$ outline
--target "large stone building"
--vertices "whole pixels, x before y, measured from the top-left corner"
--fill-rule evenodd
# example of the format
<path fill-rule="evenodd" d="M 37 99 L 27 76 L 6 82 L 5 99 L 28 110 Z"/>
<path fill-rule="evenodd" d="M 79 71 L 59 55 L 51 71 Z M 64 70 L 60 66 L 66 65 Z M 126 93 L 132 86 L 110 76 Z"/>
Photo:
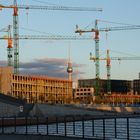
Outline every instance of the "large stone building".
<path fill-rule="evenodd" d="M 58 78 L 54 78 L 46 76 L 42 76 L 24 75 L 16 75 L 12 73 L 12 68 L 10 67 L 0 67 L 0 92 L 4 94 L 12 96 L 20 99 L 24 99 L 27 103 L 36 103 L 34 102 L 41 103 L 68 103 L 71 101 L 72 97 L 72 81 Z"/>

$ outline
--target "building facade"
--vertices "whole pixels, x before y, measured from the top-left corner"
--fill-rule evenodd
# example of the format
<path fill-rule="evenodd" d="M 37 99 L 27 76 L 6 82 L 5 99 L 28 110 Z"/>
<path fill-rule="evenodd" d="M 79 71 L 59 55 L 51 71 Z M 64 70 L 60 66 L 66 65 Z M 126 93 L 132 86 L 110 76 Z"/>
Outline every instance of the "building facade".
<path fill-rule="evenodd" d="M 94 88 L 89 87 L 91 88 L 86 87 L 88 88 L 84 87 L 86 88 L 77 88 L 75 92 L 74 99 L 77 101 L 81 103 L 89 103 L 93 102 L 94 98 Z"/>
<path fill-rule="evenodd" d="M 132 88 L 132 81 L 126 80 L 110 80 L 111 90 L 112 94 L 113 93 L 125 94 L 130 92 Z M 81 79 L 79 80 L 78 81 L 78 87 L 82 88 L 83 86 L 83 88 L 88 87 L 94 87 L 95 89 L 96 83 L 96 79 Z M 100 92 L 103 93 L 107 93 L 107 80 L 103 79 L 100 79 L 99 83 L 100 85 Z"/>
<path fill-rule="evenodd" d="M 18 75 L 12 74 L 12 68 L 10 67 L 0 67 L 0 92 L 20 99 L 24 99 L 27 103 L 67 103 L 71 102 L 72 96 L 72 81 L 66 80 L 64 79 L 54 78 L 46 76 L 20 75 Z"/>

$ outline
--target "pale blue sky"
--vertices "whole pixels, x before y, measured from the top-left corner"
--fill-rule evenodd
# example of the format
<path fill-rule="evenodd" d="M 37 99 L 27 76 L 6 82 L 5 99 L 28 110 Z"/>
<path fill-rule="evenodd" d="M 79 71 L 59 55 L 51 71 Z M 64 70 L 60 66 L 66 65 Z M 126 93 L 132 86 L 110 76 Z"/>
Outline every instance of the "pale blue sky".
<path fill-rule="evenodd" d="M 140 0 L 23 0 L 17 0 L 18 4 L 33 5 L 50 5 L 52 4 L 68 6 L 84 7 L 89 7 L 102 8 L 104 12 L 84 12 L 62 11 L 29 10 L 28 20 L 27 21 L 26 10 L 19 10 L 19 21 L 20 27 L 28 28 L 33 29 L 51 34 L 72 35 L 79 35 L 74 33 L 75 29 L 75 25 L 77 24 L 83 29 L 88 26 L 87 30 L 88 29 L 94 28 L 94 23 L 95 19 L 97 19 L 119 23 L 138 25 L 140 25 L 140 20 L 139 16 L 140 10 Z M 89 54 L 92 50 L 93 55 L 95 53 L 94 49 L 95 45 L 95 41 L 34 41 L 31 40 L 27 41 L 20 41 L 20 62 L 25 64 L 25 62 L 31 62 L 28 64 L 34 63 L 40 59 L 45 60 L 52 58 L 68 59 L 68 48 L 71 47 L 71 58 L 74 65 L 74 72 L 78 71 L 82 73 L 76 77 L 81 78 L 95 78 L 95 66 L 93 62 L 89 60 Z M 100 33 L 100 52 L 101 56 L 106 56 L 105 52 L 107 49 L 114 50 L 110 55 L 113 56 L 132 56 L 121 53 L 114 53 L 114 51 L 123 52 L 127 54 L 131 54 L 136 56 L 140 56 L 140 30 L 136 30 L 116 31 L 109 32 L 106 40 L 106 33 Z M 112 79 L 130 79 L 130 80 L 138 78 L 138 74 L 140 71 L 140 60 L 133 61 L 129 61 L 123 60 L 120 64 L 116 61 L 112 61 L 111 75 Z M 3 9 L 0 13 L 0 29 L 12 23 L 12 10 Z M 7 59 L 6 55 L 7 55 L 6 49 L 7 41 L 0 41 L 0 61 L 6 61 Z M 106 66 L 105 62 L 100 62 L 100 78 L 106 78 Z M 126 26 L 122 24 L 114 24 L 103 22 L 99 22 L 99 27 Z M 20 28 L 20 34 L 42 34 L 40 33 L 27 31 Z M 13 2 L 13 0 L 0 0 L 0 3 L 6 5 L 11 5 Z M 46 71 L 41 74 L 51 75 L 51 73 Z M 56 68 L 55 72 L 57 73 L 57 65 L 54 69 Z M 91 33 L 87 34 L 88 35 L 93 35 Z M 65 68 L 64 64 L 62 68 Z M 29 71 L 26 68 L 25 71 Z M 47 61 L 50 65 L 51 63 Z"/>

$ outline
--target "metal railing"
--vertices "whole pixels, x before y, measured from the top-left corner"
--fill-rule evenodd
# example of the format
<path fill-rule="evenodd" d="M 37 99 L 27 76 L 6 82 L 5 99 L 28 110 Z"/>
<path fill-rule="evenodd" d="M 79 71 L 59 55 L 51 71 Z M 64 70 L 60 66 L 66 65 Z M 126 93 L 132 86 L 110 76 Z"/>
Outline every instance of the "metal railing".
<path fill-rule="evenodd" d="M 64 117 L 58 117 L 44 118 L 34 117 L 16 118 L 18 117 L 10 118 L 0 118 L 0 134 L 15 134 L 36 135 L 40 134 L 43 135 L 55 135 L 69 137 L 76 137 L 94 139 L 92 138 L 107 140 L 140 140 L 140 118 L 139 116 L 135 117 L 120 117 L 110 118 L 112 117 L 106 118 L 92 118 L 85 116 L 84 117 L 80 116 L 66 116 Z"/>

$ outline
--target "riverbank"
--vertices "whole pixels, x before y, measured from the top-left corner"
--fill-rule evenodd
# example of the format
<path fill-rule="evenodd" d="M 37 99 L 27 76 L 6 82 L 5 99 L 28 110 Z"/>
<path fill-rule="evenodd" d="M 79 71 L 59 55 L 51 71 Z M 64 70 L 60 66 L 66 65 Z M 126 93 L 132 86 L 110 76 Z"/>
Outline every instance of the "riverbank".
<path fill-rule="evenodd" d="M 32 116 L 45 117 L 62 116 L 67 116 L 71 115 L 76 116 L 76 115 L 87 116 L 85 115 L 92 116 L 104 116 L 108 115 L 109 116 L 121 114 L 126 114 L 124 115 L 131 114 L 140 114 L 140 107 L 126 106 L 120 106 L 104 105 L 100 104 L 92 105 L 75 104 L 63 105 L 59 104 L 55 105 L 45 104 L 35 104 L 33 108 L 30 112 L 29 115 Z"/>

